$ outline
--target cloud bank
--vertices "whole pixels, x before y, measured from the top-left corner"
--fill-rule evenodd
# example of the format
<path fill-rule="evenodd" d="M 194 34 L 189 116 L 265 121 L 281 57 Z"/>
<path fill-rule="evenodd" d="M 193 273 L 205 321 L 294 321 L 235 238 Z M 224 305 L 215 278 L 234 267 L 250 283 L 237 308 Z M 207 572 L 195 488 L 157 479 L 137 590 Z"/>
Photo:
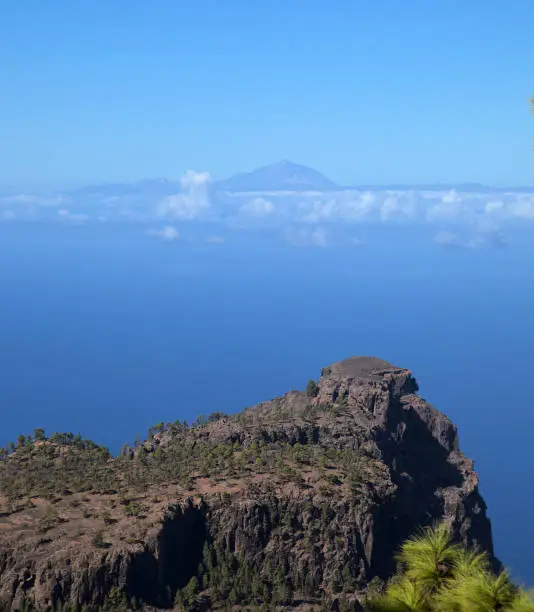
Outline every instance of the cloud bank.
<path fill-rule="evenodd" d="M 505 246 L 507 237 L 516 230 L 534 229 L 534 190 L 499 191 L 481 188 L 399 188 L 347 189 L 336 191 L 269 191 L 250 193 L 229 192 L 218 187 L 208 173 L 188 170 L 176 184 L 165 181 L 147 181 L 125 185 L 108 185 L 55 194 L 11 194 L 0 197 L 0 220 L 5 222 L 42 220 L 119 223 L 162 223 L 167 229 L 154 231 L 153 235 L 166 240 L 176 240 L 174 222 L 207 222 L 241 230 L 249 228 L 276 230 L 289 243 L 301 246 L 326 246 L 334 226 L 354 227 L 353 235 L 361 236 L 359 225 L 411 225 L 425 227 L 438 245 L 451 248 L 500 247 Z M 210 233 L 218 235 L 218 229 L 209 229 Z"/>

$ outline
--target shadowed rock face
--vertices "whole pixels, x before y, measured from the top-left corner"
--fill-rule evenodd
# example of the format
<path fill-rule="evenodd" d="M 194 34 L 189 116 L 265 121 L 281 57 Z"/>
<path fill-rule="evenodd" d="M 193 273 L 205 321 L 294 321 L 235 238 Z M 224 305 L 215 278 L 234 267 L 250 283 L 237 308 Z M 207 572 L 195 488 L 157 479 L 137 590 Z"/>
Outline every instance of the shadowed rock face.
<path fill-rule="evenodd" d="M 417 384 L 410 371 L 371 357 L 354 357 L 324 368 L 316 385 L 303 392 L 292 392 L 234 415 L 186 430 L 169 427 L 131 453 L 128 461 L 117 459 L 110 463 L 118 483 L 109 491 L 72 492 L 53 501 L 67 519 L 42 534 L 33 520 L 50 501 L 34 498 L 33 507 L 9 508 L 0 514 L 0 599 L 17 611 L 25 601 L 44 611 L 64 602 L 106 606 L 111 592 L 160 608 L 171 607 L 176 593 L 195 575 L 199 577 L 205 609 L 217 609 L 225 604 L 224 588 L 214 587 L 205 565 L 227 564 L 240 579 L 259 582 L 264 597 L 274 597 L 282 580 L 292 602 L 334 602 L 343 592 L 354 599 L 375 575 L 386 579 L 394 570 L 393 556 L 401 542 L 419 527 L 441 519 L 449 522 L 458 540 L 493 554 L 491 529 L 473 465 L 459 450 L 456 426 L 417 394 Z M 142 487 L 143 512 L 124 516 L 119 511 L 122 498 L 137 486 L 131 474 L 146 474 Z M 103 514 L 94 510 L 103 497 L 114 518 L 88 525 L 88 508 L 97 517 Z M 188 485 L 174 476 L 172 456 L 188 462 Z M 104 525 L 106 546 L 95 546 L 94 530 Z M 28 465 L 38 460 L 30 453 Z"/>
<path fill-rule="evenodd" d="M 457 429 L 451 421 L 416 394 L 418 386 L 410 371 L 392 365 L 376 358 L 356 357 L 335 364 L 323 371 L 316 402 L 331 402 L 341 395 L 346 396 L 350 414 L 345 421 L 349 431 L 354 416 L 365 427 L 388 469 L 397 491 L 379 510 L 379 527 L 374 534 L 373 557 L 371 561 L 372 572 L 386 577 L 393 572 L 392 557 L 398 545 L 421 525 L 427 525 L 438 519 L 445 519 L 452 523 L 458 536 L 469 546 L 475 546 L 493 555 L 491 527 L 485 512 L 486 506 L 478 492 L 478 478 L 473 468 L 473 463 L 459 451 Z M 344 444 L 350 444 L 350 440 L 346 438 Z"/>

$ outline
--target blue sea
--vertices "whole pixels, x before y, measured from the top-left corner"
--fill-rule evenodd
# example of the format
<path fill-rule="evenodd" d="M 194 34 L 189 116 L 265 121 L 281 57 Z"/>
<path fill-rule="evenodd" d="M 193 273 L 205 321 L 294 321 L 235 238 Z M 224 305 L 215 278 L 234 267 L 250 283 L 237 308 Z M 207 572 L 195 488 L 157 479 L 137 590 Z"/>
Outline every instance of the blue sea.
<path fill-rule="evenodd" d="M 322 367 L 352 355 L 374 355 L 414 371 L 422 395 L 459 425 L 461 448 L 474 459 L 492 521 L 497 554 L 519 579 L 534 586 L 534 493 L 532 489 L 534 407 L 530 385 L 534 376 L 534 246 L 520 233 L 509 248 L 451 249 L 437 247 L 422 228 L 358 228 L 368 247 L 351 247 L 344 239 L 325 248 L 296 248 L 273 233 L 226 231 L 224 244 L 206 243 L 204 237 L 220 230 L 203 226 L 184 228 L 180 241 L 166 242 L 146 234 L 139 226 L 63 227 L 41 223 L 6 223 L 0 226 L 0 445 L 38 427 L 51 431 L 79 432 L 115 450 L 160 420 L 190 419 L 216 410 L 232 412 L 295 388 L 303 388 L 309 378 L 317 378 Z"/>

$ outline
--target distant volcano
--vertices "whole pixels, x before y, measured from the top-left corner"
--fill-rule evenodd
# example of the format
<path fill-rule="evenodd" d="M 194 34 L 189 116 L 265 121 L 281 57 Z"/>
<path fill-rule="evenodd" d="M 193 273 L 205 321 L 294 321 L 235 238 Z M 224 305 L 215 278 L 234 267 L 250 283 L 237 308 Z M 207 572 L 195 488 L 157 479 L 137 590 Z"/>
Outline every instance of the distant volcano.
<path fill-rule="evenodd" d="M 314 191 L 324 191 L 339 190 L 339 186 L 319 172 L 308 167 L 284 160 L 278 163 L 262 167 L 249 173 L 241 173 L 219 183 L 218 186 L 226 191 L 237 192 L 268 191 L 299 191 L 303 190 Z"/>

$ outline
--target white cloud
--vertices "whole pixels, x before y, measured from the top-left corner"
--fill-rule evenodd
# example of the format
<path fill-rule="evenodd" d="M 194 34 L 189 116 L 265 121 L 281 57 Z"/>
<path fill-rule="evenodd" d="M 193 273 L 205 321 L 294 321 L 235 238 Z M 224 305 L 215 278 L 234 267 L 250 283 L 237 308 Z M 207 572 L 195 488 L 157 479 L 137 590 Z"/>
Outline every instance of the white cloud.
<path fill-rule="evenodd" d="M 381 205 L 380 210 L 380 218 L 384 221 L 396 216 L 398 211 L 399 201 L 397 197 L 393 196 L 388 196 Z"/>
<path fill-rule="evenodd" d="M 152 236 L 158 237 L 166 241 L 175 241 L 179 239 L 179 233 L 175 227 L 171 226 L 167 226 L 160 230 L 149 230 L 147 233 Z"/>
<path fill-rule="evenodd" d="M 453 189 L 448 191 L 429 191 L 409 189 L 367 191 L 349 190 L 325 193 L 304 193 L 272 194 L 268 199 L 265 193 L 252 199 L 243 200 L 244 194 L 235 194 L 226 200 L 227 210 L 239 212 L 232 220 L 232 214 L 226 216 L 225 223 L 246 221 L 246 217 L 261 219 L 269 216 L 269 220 L 293 224 L 368 223 L 394 223 L 398 222 L 425 223 L 443 227 L 453 224 L 459 227 L 474 226 L 483 219 L 490 217 L 504 223 L 526 219 L 534 221 L 534 195 L 518 193 L 501 193 L 497 198 L 494 192 L 462 192 Z"/>
<path fill-rule="evenodd" d="M 295 210 L 294 220 L 298 222 L 312 223 L 325 222 L 337 222 L 348 221 L 356 222 L 366 220 L 374 214 L 379 206 L 379 201 L 376 195 L 370 192 L 362 192 L 347 190 L 347 191 L 323 194 L 313 194 L 313 198 L 302 199 L 303 193 L 296 207 L 291 207 Z"/>
<path fill-rule="evenodd" d="M 426 216 L 427 221 L 433 223 L 447 221 L 457 221 L 463 219 L 471 215 L 471 210 L 467 208 L 460 198 L 444 196 L 439 202 L 428 209 Z"/>
<path fill-rule="evenodd" d="M 454 190 L 450 190 L 447 194 L 443 196 L 441 200 L 443 204 L 456 204 L 461 202 L 462 201 L 462 197 L 458 194 L 456 190 L 452 189 Z"/>
<path fill-rule="evenodd" d="M 325 220 L 335 219 L 337 202 L 333 199 L 322 200 L 320 199 L 315 199 L 312 201 L 303 201 L 298 204 L 297 211 L 297 215 L 295 220 L 307 223 L 316 223 Z"/>
<path fill-rule="evenodd" d="M 205 172 L 196 172 L 189 169 L 181 178 L 180 182 L 181 184 L 182 193 L 168 196 L 157 206 L 157 214 L 162 217 L 167 216 L 190 220 L 204 216 L 209 210 L 211 205 L 208 187 L 211 181 L 210 175 Z"/>
<path fill-rule="evenodd" d="M 343 220 L 356 221 L 363 221 L 373 217 L 380 206 L 379 195 L 368 192 L 349 192 L 340 198 L 335 197 L 335 199 L 330 201 L 330 209 L 335 211 L 337 217 Z"/>
<path fill-rule="evenodd" d="M 386 194 L 384 199 L 380 207 L 380 219 L 385 222 L 392 220 L 412 220 L 417 219 L 419 212 L 419 199 L 417 195 L 412 192 L 405 192 L 400 194 L 390 193 Z"/>
<path fill-rule="evenodd" d="M 284 236 L 287 242 L 293 246 L 304 247 L 326 247 L 328 243 L 328 234 L 326 230 L 320 226 L 314 229 L 302 228 L 289 228 L 284 232 Z"/>
<path fill-rule="evenodd" d="M 521 226 L 534 226 L 534 194 L 527 192 L 481 191 L 406 189 L 351 189 L 332 192 L 259 192 L 252 195 L 240 193 L 230 194 L 211 189 L 209 173 L 189 171 L 182 176 L 178 191 L 162 199 L 161 190 L 150 196 L 142 195 L 116 196 L 114 192 L 107 193 L 89 209 L 76 193 L 38 195 L 22 193 L 0 197 L 0 215 L 3 220 L 10 218 L 37 220 L 55 215 L 64 221 L 95 219 L 105 216 L 108 221 L 147 222 L 159 220 L 161 225 L 172 225 L 179 220 L 216 221 L 231 227 L 242 228 L 265 225 L 271 227 L 328 227 L 334 224 L 344 225 L 413 223 L 433 226 L 436 232 L 451 232 L 461 236 L 475 236 L 472 241 L 498 244 L 499 231 Z M 298 242 L 309 242 L 314 239 L 303 235 L 293 238 Z M 491 229 L 482 230 L 485 221 L 492 221 Z M 455 241 L 440 235 L 438 242 Z M 320 243 L 322 239 L 315 237 L 315 242 Z M 465 247 L 466 241 L 460 241 Z"/>
<path fill-rule="evenodd" d="M 315 193 L 306 198 L 304 193 L 295 194 L 291 197 L 272 199 L 276 209 L 273 215 L 276 219 L 283 216 L 295 223 L 317 224 L 322 223 L 351 223 L 401 221 L 421 221 L 421 196 L 412 190 L 402 191 L 368 191 L 346 190 L 338 192 L 319 194 Z"/>
<path fill-rule="evenodd" d="M 203 187 L 211 182 L 211 178 L 208 172 L 197 172 L 192 170 L 188 170 L 180 179 L 180 182 L 183 190 L 194 188 Z"/>
<path fill-rule="evenodd" d="M 275 207 L 272 201 L 265 199 L 261 197 L 257 197 L 244 204 L 240 207 L 240 211 L 248 215 L 256 217 L 261 217 L 266 216 L 271 214 L 275 211 Z"/>

